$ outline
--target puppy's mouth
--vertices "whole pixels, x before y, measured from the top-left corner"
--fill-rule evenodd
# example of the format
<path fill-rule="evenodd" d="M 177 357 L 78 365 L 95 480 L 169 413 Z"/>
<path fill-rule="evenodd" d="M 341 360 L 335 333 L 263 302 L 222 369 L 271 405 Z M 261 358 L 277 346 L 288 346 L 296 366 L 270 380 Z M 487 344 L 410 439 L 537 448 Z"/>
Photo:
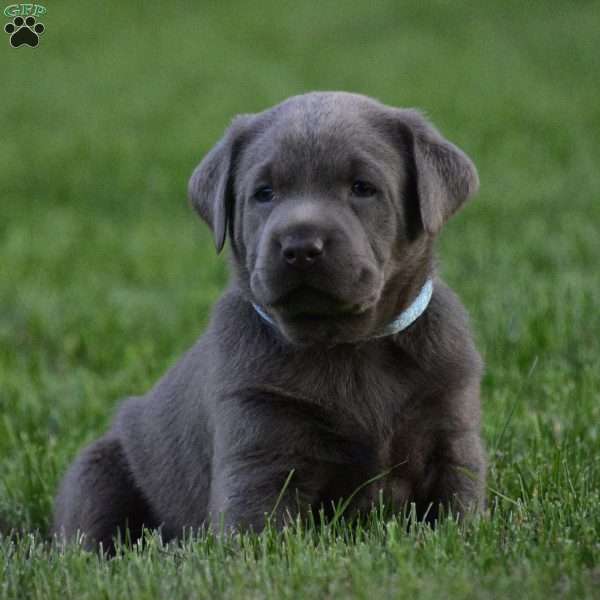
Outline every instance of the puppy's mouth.
<path fill-rule="evenodd" d="M 368 310 L 375 301 L 370 299 L 365 302 L 349 301 L 335 296 L 331 294 L 307 285 L 303 285 L 292 290 L 269 304 L 268 308 L 276 312 L 282 319 L 296 322 L 317 323 L 334 319 L 358 317 Z"/>

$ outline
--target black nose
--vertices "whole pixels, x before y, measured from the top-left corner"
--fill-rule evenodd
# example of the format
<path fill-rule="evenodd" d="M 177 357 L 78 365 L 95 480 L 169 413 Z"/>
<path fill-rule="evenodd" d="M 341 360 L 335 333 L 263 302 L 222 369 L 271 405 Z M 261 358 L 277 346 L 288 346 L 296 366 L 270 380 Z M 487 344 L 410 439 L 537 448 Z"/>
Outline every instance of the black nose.
<path fill-rule="evenodd" d="M 316 236 L 300 237 L 294 236 L 290 236 L 281 240 L 281 254 L 284 261 L 291 266 L 298 268 L 308 268 L 318 261 L 323 252 L 324 242 L 320 237 Z"/>

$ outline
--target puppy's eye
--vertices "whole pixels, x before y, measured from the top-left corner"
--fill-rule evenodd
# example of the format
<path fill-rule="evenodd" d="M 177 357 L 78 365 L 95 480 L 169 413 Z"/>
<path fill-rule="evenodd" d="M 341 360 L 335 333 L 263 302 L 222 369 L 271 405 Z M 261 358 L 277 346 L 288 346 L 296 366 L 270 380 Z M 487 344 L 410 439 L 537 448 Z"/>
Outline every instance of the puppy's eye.
<path fill-rule="evenodd" d="M 353 195 L 357 197 L 365 198 L 374 196 L 377 191 L 375 187 L 370 183 L 366 181 L 362 180 L 358 180 L 353 183 L 351 190 Z"/>
<path fill-rule="evenodd" d="M 262 186 L 256 190 L 253 196 L 256 201 L 260 203 L 268 203 L 272 201 L 274 197 L 274 193 L 271 186 L 265 185 L 267 186 Z"/>

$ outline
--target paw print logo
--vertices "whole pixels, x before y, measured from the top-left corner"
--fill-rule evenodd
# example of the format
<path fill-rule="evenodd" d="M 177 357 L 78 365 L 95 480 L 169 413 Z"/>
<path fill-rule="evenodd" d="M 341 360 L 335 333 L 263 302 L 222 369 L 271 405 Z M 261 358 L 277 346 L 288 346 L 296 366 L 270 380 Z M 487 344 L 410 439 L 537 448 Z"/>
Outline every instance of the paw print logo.
<path fill-rule="evenodd" d="M 39 36 L 44 32 L 45 28 L 42 23 L 36 23 L 35 17 L 29 16 L 24 20 L 20 15 L 14 18 L 12 23 L 7 23 L 4 28 L 6 33 L 10 35 L 10 43 L 12 47 L 16 48 L 22 45 L 27 45 L 31 47 L 36 47 L 39 42 Z"/>

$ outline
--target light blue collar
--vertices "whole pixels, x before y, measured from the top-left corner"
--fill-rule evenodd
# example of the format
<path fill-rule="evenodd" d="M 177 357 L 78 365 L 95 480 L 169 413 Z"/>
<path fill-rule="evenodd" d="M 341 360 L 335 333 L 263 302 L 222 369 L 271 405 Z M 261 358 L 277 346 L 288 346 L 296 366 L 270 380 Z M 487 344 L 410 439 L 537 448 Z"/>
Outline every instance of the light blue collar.
<path fill-rule="evenodd" d="M 375 334 L 370 338 L 380 338 L 396 334 L 404 330 L 414 323 L 419 316 L 421 316 L 428 306 L 432 296 L 433 290 L 433 281 L 429 278 L 421 289 L 418 295 L 408 308 L 403 311 L 384 328 L 381 332 Z M 276 328 L 277 326 L 274 320 L 259 305 L 252 303 L 255 310 L 267 323 Z"/>

